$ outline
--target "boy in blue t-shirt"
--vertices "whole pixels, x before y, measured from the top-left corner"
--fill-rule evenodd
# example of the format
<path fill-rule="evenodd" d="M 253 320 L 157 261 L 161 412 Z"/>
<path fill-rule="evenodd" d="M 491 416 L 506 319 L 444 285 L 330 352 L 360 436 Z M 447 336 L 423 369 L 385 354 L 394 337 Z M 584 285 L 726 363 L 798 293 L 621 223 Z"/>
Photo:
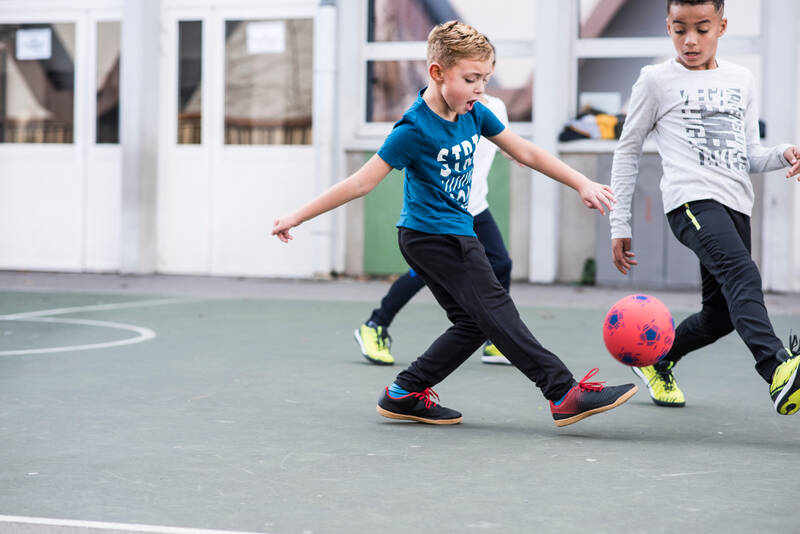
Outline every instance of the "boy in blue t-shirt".
<path fill-rule="evenodd" d="M 481 140 L 473 154 L 473 168 L 468 209 L 473 218 L 473 228 L 478 239 L 483 246 L 496 277 L 506 291 L 510 290 L 512 263 L 501 233 L 492 214 L 487 200 L 488 190 L 488 176 L 497 152 L 497 146 L 489 141 Z M 393 282 L 377 308 L 373 309 L 369 318 L 354 331 L 354 337 L 364 358 L 371 363 L 379 365 L 393 365 L 395 361 L 390 351 L 391 339 L 388 328 L 401 309 L 425 286 L 425 282 L 412 268 Z M 480 100 L 504 125 L 508 125 L 508 113 L 504 102 L 499 98 L 484 94 Z M 481 355 L 482 363 L 511 365 L 510 361 L 501 353 L 491 341 L 487 340 Z"/>
<path fill-rule="evenodd" d="M 293 213 L 276 219 L 271 233 L 286 243 L 291 237 L 289 229 L 369 192 L 394 168 L 405 169 L 404 203 L 397 226 L 400 249 L 408 264 L 424 281 L 454 324 L 384 390 L 376 410 L 385 417 L 435 424 L 459 424 L 462 414 L 438 404 L 432 387 L 442 381 L 469 357 L 487 338 L 492 340 L 508 359 L 542 390 L 557 426 L 567 425 L 623 404 L 638 390 L 634 384 L 608 387 L 588 381 L 598 370 L 593 368 L 579 383 L 558 357 L 540 345 L 524 324 L 510 296 L 500 284 L 473 229 L 472 216 L 467 212 L 475 147 L 483 135 L 516 160 L 576 190 L 586 206 L 604 213 L 614 200 L 609 187 L 594 182 L 508 129 L 479 101 L 492 71 L 494 52 L 490 41 L 475 29 L 455 20 L 437 26 L 429 33 L 427 54 L 429 86 L 421 90 L 417 99 L 394 128 L 376 155 L 355 173 Z"/>

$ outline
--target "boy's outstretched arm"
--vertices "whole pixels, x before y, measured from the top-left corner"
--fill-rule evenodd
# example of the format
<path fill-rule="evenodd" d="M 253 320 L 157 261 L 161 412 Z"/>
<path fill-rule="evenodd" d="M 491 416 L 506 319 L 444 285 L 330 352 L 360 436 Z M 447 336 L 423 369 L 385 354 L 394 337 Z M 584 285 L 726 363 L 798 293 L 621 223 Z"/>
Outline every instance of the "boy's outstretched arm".
<path fill-rule="evenodd" d="M 495 136 L 488 138 L 516 161 L 542 173 L 557 181 L 574 189 L 578 192 L 586 207 L 599 210 L 601 214 L 605 215 L 604 205 L 611 211 L 615 200 L 610 187 L 593 181 L 536 145 L 522 138 L 507 127 L 502 132 Z"/>
<path fill-rule="evenodd" d="M 289 230 L 319 215 L 342 205 L 353 199 L 361 197 L 368 193 L 391 171 L 391 167 L 376 154 L 357 171 L 346 179 L 334 185 L 326 191 L 294 212 L 275 219 L 271 234 L 276 236 L 284 243 L 293 238 Z"/>

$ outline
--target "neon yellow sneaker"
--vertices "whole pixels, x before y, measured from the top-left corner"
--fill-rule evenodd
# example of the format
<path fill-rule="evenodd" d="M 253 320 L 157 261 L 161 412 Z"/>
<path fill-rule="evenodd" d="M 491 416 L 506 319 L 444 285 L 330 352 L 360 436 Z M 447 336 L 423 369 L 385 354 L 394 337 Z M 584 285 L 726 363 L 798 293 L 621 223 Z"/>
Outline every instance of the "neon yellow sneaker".
<path fill-rule="evenodd" d="M 390 365 L 394 364 L 394 359 L 389 350 L 391 339 L 386 328 L 370 322 L 370 324 L 363 324 L 354 332 L 354 336 L 360 348 L 362 354 L 369 362 L 379 365 Z"/>
<path fill-rule="evenodd" d="M 662 362 L 652 366 L 638 367 L 632 367 L 633 372 L 644 381 L 650 394 L 651 398 L 656 405 L 668 407 L 681 407 L 685 406 L 685 398 L 683 392 L 678 388 L 671 370 L 675 364 L 674 362 Z"/>
<path fill-rule="evenodd" d="M 489 343 L 484 346 L 482 357 L 481 359 L 483 363 L 492 364 L 499 364 L 512 365 L 511 363 L 493 343 Z"/>
<path fill-rule="evenodd" d="M 770 394 L 777 412 L 783 415 L 791 415 L 797 412 L 800 407 L 800 373 L 798 373 L 798 367 L 800 367 L 800 343 L 797 336 L 790 336 L 790 348 L 786 348 L 789 358 L 779 365 L 775 370 L 770 388 Z"/>

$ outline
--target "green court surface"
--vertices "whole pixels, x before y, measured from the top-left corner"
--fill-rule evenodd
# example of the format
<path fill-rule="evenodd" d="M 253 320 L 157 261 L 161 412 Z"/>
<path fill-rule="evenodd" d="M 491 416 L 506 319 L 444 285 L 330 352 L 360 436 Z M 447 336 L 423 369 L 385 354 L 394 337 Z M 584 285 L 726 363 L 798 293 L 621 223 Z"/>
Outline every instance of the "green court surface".
<path fill-rule="evenodd" d="M 567 427 L 556 429 L 541 393 L 512 367 L 483 365 L 476 354 L 436 389 L 444 404 L 464 413 L 463 424 L 444 427 L 390 421 L 374 412 L 381 389 L 448 325 L 443 313 L 427 294 L 420 294 L 391 325 L 395 367 L 372 366 L 360 356 L 352 333 L 388 287 L 386 282 L 225 280 L 179 277 L 52 276 L 17 274 L 0 275 L 0 515 L 0 533 L 188 532 L 173 527 L 273 533 L 552 532 L 794 532 L 800 437 L 800 416 L 778 416 L 742 342 L 734 334 L 684 359 L 675 375 L 688 400 L 685 409 L 653 406 L 644 387 L 626 405 Z M 604 352 L 600 328 L 606 309 L 623 295 L 619 291 L 511 284 L 523 318 L 540 341 L 563 358 L 579 380 L 592 366 L 601 368 L 597 378 L 612 384 L 639 380 Z M 799 296 L 778 294 L 767 299 L 777 333 L 784 339 L 790 328 L 800 329 Z M 677 322 L 700 300 L 696 294 L 655 292 L 673 311 Z"/>

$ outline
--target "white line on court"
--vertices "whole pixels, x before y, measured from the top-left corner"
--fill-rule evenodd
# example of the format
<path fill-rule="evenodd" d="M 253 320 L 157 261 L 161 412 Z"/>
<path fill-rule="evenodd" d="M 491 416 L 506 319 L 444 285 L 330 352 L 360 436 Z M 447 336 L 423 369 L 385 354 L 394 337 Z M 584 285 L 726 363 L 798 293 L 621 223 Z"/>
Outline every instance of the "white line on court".
<path fill-rule="evenodd" d="M 1 350 L 0 356 L 38 354 L 97 349 L 121 346 L 143 342 L 155 338 L 156 334 L 152 329 L 129 324 L 95 320 L 66 318 L 53 318 L 49 316 L 71 313 L 112 310 L 139 307 L 156 306 L 194 301 L 198 299 L 182 298 L 147 300 L 98 305 L 92 305 L 42 310 L 5 315 L 0 315 L 0 321 L 48 322 L 53 323 L 73 324 L 118 329 L 134 332 L 137 336 L 121 340 L 90 344 L 31 349 Z"/>
<path fill-rule="evenodd" d="M 169 299 L 163 299 L 132 301 L 108 304 L 79 306 L 73 307 L 42 310 L 5 315 L 0 315 L 0 320 L 13 320 L 25 318 L 59 315 L 71 313 L 112 310 L 130 308 L 155 306 L 196 301 L 198 299 L 188 298 L 173 298 Z"/>
<path fill-rule="evenodd" d="M 711 474 L 718 472 L 716 471 L 698 471 L 696 472 L 670 473 L 658 475 L 654 478 L 684 477 L 687 476 L 691 476 Z"/>
<path fill-rule="evenodd" d="M 167 534 L 264 534 L 262 533 L 237 531 L 174 527 L 118 523 L 42 518 L 0 515 L 0 534 L 20 532 L 18 527 L 31 526 L 25 532 L 40 534 L 58 533 L 63 534 L 89 534 L 90 532 L 103 531 L 122 534 L 146 533 Z"/>
<path fill-rule="evenodd" d="M 42 322 L 72 324 L 76 324 L 118 329 L 132 331 L 138 335 L 135 337 L 115 341 L 90 344 L 31 349 L 4 350 L 0 351 L 0 356 L 36 354 L 63 352 L 79 350 L 88 350 L 113 347 L 133 344 L 149 340 L 156 337 L 155 332 L 148 328 L 128 324 L 103 321 L 91 320 L 56 318 L 32 318 L 15 320 L 21 322 Z"/>

